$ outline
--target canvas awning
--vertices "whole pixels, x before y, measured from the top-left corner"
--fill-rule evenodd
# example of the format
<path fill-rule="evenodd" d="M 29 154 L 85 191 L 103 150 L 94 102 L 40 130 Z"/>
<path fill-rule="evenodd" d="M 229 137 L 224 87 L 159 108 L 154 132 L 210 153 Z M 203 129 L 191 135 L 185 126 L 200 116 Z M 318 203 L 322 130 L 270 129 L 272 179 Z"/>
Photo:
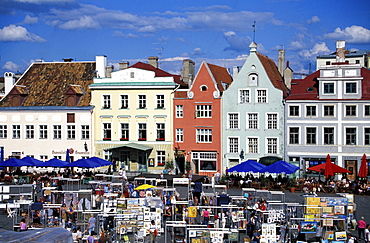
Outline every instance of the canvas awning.
<path fill-rule="evenodd" d="M 154 148 L 145 145 L 134 143 L 128 143 L 130 144 L 121 145 L 106 149 L 103 150 L 108 151 L 123 149 L 124 148 L 139 150 L 144 151 L 148 151 L 153 149 Z"/>

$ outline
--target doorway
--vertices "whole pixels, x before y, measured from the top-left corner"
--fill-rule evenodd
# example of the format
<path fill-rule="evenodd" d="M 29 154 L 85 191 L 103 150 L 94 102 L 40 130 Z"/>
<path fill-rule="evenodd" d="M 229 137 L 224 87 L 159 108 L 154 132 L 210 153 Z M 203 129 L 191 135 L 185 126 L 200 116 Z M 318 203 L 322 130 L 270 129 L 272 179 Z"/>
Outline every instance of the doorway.
<path fill-rule="evenodd" d="M 357 175 L 357 161 L 355 160 L 346 160 L 345 163 L 345 168 L 350 171 L 352 172 L 352 174 L 348 174 L 348 179 L 352 181 L 356 179 Z"/>

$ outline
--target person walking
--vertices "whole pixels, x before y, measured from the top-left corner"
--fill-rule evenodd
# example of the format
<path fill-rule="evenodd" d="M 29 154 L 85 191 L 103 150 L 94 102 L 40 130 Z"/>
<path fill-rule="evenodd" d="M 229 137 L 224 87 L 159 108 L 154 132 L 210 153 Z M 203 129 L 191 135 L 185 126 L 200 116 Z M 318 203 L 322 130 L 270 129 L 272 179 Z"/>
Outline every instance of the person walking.
<path fill-rule="evenodd" d="M 151 220 L 151 223 L 149 231 L 150 235 L 149 234 L 150 238 L 150 243 L 154 243 L 156 242 L 156 238 L 158 235 L 158 230 L 154 220 Z"/>
<path fill-rule="evenodd" d="M 362 216 L 360 220 L 357 222 L 358 232 L 358 238 L 359 240 L 364 239 L 365 239 L 365 229 L 367 225 L 365 221 L 364 222 L 364 217 Z"/>
<path fill-rule="evenodd" d="M 95 229 L 96 219 L 93 214 L 90 214 L 90 217 L 88 221 L 88 229 L 90 236 L 92 233 L 92 231 L 93 233 Z"/>
<path fill-rule="evenodd" d="M 203 221 L 203 225 L 208 225 L 209 221 L 210 211 L 209 213 L 208 209 L 204 209 L 202 212 Z"/>

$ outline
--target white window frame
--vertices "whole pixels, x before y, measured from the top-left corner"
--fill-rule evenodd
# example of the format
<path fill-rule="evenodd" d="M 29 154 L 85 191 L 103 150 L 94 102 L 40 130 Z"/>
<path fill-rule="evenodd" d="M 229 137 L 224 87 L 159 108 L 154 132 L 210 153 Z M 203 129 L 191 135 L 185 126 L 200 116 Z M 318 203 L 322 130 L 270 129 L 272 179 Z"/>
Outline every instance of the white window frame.
<path fill-rule="evenodd" d="M 279 154 L 279 141 L 277 137 L 267 137 L 266 140 L 266 153 L 269 154 L 275 154 L 275 155 Z M 272 152 L 269 151 L 271 148 Z M 270 142 L 274 142 L 275 143 L 270 143 Z"/>
<path fill-rule="evenodd" d="M 344 84 L 344 93 L 347 95 L 355 95 L 359 93 L 359 83 L 356 81 L 345 81 Z M 347 84 L 355 84 L 356 86 L 356 92 L 352 93 L 348 93 L 347 90 Z"/>
<path fill-rule="evenodd" d="M 299 145 L 301 140 L 301 130 L 302 128 L 298 126 L 291 126 L 287 128 L 288 130 L 287 144 L 292 145 Z M 296 143 L 291 143 L 291 129 L 293 128 L 298 128 L 298 142 Z"/>
<path fill-rule="evenodd" d="M 35 139 L 35 126 L 32 124 L 26 124 L 25 127 L 25 139 L 29 140 L 30 139 Z"/>
<path fill-rule="evenodd" d="M 295 105 L 291 104 L 293 105 L 288 105 L 288 117 L 300 117 L 300 116 L 301 110 L 300 112 L 301 108 L 300 105 L 294 104 Z M 298 115 L 291 115 L 291 111 L 290 113 L 292 107 L 298 107 Z"/>
<path fill-rule="evenodd" d="M 250 112 L 252 113 L 247 113 L 246 115 L 247 119 L 245 120 L 247 120 L 246 125 L 246 129 L 251 130 L 258 130 L 259 128 L 259 113 L 255 112 Z M 255 114 L 257 118 L 256 120 L 254 119 L 250 119 L 250 115 L 251 115 L 255 116 Z M 253 123 L 253 124 L 252 128 L 250 127 L 252 121 Z M 255 124 L 256 126 L 256 127 L 254 126 Z"/>
<path fill-rule="evenodd" d="M 196 117 L 199 118 L 212 118 L 212 105 L 207 105 L 203 104 L 201 105 L 196 105 Z"/>
<path fill-rule="evenodd" d="M 305 129 L 305 144 L 308 145 L 318 145 L 318 127 L 314 126 L 306 126 Z M 315 129 L 315 133 L 314 140 L 315 138 L 315 143 L 308 143 L 308 129 L 310 128 Z"/>
<path fill-rule="evenodd" d="M 269 130 L 275 130 L 279 129 L 279 114 L 277 113 L 267 113 L 266 116 L 266 129 Z M 274 116 L 275 118 L 271 120 L 270 121 L 270 116 Z M 271 126 L 270 128 L 270 124 L 271 122 Z"/>
<path fill-rule="evenodd" d="M 365 117 L 369 117 L 370 115 L 370 104 L 364 104 L 363 109 L 363 116 Z M 366 111 L 366 107 L 367 108 L 369 112 L 366 116 L 366 112 L 365 114 Z"/>
<path fill-rule="evenodd" d="M 120 140 L 129 140 L 129 130 L 130 124 L 127 122 L 121 122 L 120 125 Z M 127 136 L 124 136 L 124 134 L 127 134 Z"/>
<path fill-rule="evenodd" d="M 323 81 L 321 84 L 322 95 L 336 95 L 337 92 L 336 91 L 337 88 L 335 87 L 337 86 L 336 82 L 329 81 L 327 82 Z M 325 90 L 324 89 L 326 84 L 333 84 L 333 93 L 325 93 Z"/>
<path fill-rule="evenodd" d="M 56 124 L 58 125 L 53 125 L 53 139 L 55 140 L 60 139 L 58 140 L 62 139 L 62 125 L 60 125 Z"/>
<path fill-rule="evenodd" d="M 74 125 L 69 124 L 68 126 L 67 124 L 67 140 L 75 140 L 76 138 L 76 126 Z"/>
<path fill-rule="evenodd" d="M 111 95 L 107 94 L 103 94 L 102 97 L 102 108 L 105 109 L 110 109 L 111 107 Z"/>
<path fill-rule="evenodd" d="M 147 95 L 145 94 L 138 94 L 137 99 L 138 97 L 138 109 L 146 109 L 147 107 Z"/>
<path fill-rule="evenodd" d="M 305 117 L 318 117 L 318 109 L 317 105 L 314 105 L 308 104 L 306 105 L 305 106 Z M 315 107 L 315 113 L 317 114 L 313 115 L 309 115 L 307 114 L 308 110 L 308 107 Z"/>
<path fill-rule="evenodd" d="M 254 73 L 250 73 L 248 76 L 248 86 L 253 87 L 258 87 L 259 81 L 258 74 Z"/>
<path fill-rule="evenodd" d="M 337 117 L 336 116 L 336 105 L 334 104 L 323 104 L 322 107 L 322 117 L 331 118 Z M 333 116 L 327 115 L 325 115 L 325 107 L 333 107 Z"/>
<path fill-rule="evenodd" d="M 90 125 L 81 125 L 81 140 L 86 140 L 90 139 Z"/>
<path fill-rule="evenodd" d="M 21 125 L 19 124 L 13 124 L 12 127 L 12 139 L 21 139 Z"/>
<path fill-rule="evenodd" d="M 121 94 L 120 97 L 120 103 L 121 101 L 120 108 L 123 109 L 128 109 L 129 107 L 129 95 L 127 94 Z"/>
<path fill-rule="evenodd" d="M 156 123 L 156 140 L 159 141 L 165 141 L 166 131 L 166 127 L 164 122 L 159 122 L 161 123 Z M 163 132 L 163 137 L 161 137 L 162 135 Z"/>
<path fill-rule="evenodd" d="M 228 153 L 235 153 L 239 154 L 240 148 L 240 137 L 228 137 L 227 143 L 228 143 L 227 145 Z M 233 142 L 236 141 L 236 144 Z"/>
<path fill-rule="evenodd" d="M 182 105 L 176 105 L 176 118 L 183 118 L 184 116 L 184 106 Z"/>
<path fill-rule="evenodd" d="M 344 105 L 344 116 L 346 117 L 350 117 L 355 118 L 353 117 L 358 117 L 358 106 L 355 104 L 348 104 Z M 347 115 L 347 107 L 355 107 L 355 115 Z"/>
<path fill-rule="evenodd" d="M 0 127 L 0 139 L 7 139 L 8 137 L 8 125 L 4 124 L 1 124 Z"/>
<path fill-rule="evenodd" d="M 240 113 L 236 112 L 229 112 L 227 115 L 227 123 L 228 129 L 230 129 L 235 130 L 240 129 Z"/>
<path fill-rule="evenodd" d="M 256 89 L 256 99 L 255 97 L 256 101 L 254 101 L 258 104 L 264 104 L 268 103 L 268 90 L 266 89 Z M 260 92 L 263 92 L 264 94 L 265 95 L 261 95 Z"/>
<path fill-rule="evenodd" d="M 201 128 L 203 129 L 196 129 L 196 143 L 212 143 L 213 139 L 212 138 L 212 129 L 208 129 Z"/>
<path fill-rule="evenodd" d="M 370 127 L 364 127 L 363 130 L 364 128 L 363 132 L 364 136 L 362 137 L 364 138 L 363 141 L 363 145 L 367 146 L 370 145 L 370 132 L 368 133 L 369 134 L 365 133 L 365 129 L 369 129 L 370 130 Z M 369 140 L 368 144 L 365 143 L 367 137 L 368 141 Z"/>
<path fill-rule="evenodd" d="M 183 142 L 184 140 L 184 129 L 182 128 L 177 128 L 176 131 L 176 142 Z"/>
<path fill-rule="evenodd" d="M 165 107 L 165 95 L 163 94 L 156 94 L 156 108 L 159 109 L 164 109 Z"/>
<path fill-rule="evenodd" d="M 257 137 L 247 137 L 247 152 L 245 153 L 250 154 L 259 154 L 259 138 Z M 254 144 L 249 143 L 253 140 L 253 141 L 258 141 L 256 142 L 258 143 Z"/>
<path fill-rule="evenodd" d="M 44 124 L 40 124 L 39 127 L 39 139 L 48 139 L 48 125 Z"/>
<path fill-rule="evenodd" d="M 249 89 L 239 89 L 238 95 L 239 93 L 238 99 L 239 99 L 238 103 L 241 104 L 247 104 L 251 102 L 251 98 L 250 93 L 251 95 L 251 90 Z M 248 94 L 244 94 L 244 92 L 246 93 Z"/>
<path fill-rule="evenodd" d="M 322 145 L 326 145 L 330 146 L 331 145 L 335 145 L 336 143 L 335 138 L 336 140 L 335 132 L 336 134 L 336 128 L 333 126 L 323 126 L 322 129 Z M 333 129 L 333 143 L 331 144 L 326 144 L 325 141 L 325 135 L 326 137 L 325 130 L 326 128 L 330 128 Z"/>
<path fill-rule="evenodd" d="M 161 150 L 157 150 L 156 153 L 156 164 L 157 162 L 156 166 L 164 166 L 165 164 L 166 159 L 166 155 L 165 151 Z"/>
<path fill-rule="evenodd" d="M 103 140 L 111 140 L 112 138 L 113 133 L 112 130 L 112 123 L 110 122 L 102 122 L 102 136 Z M 110 131 L 110 137 L 104 135 L 108 135 L 108 131 Z"/>
<path fill-rule="evenodd" d="M 347 126 L 345 127 L 344 128 L 344 143 L 342 144 L 349 146 L 347 145 L 352 146 L 358 145 L 358 137 L 359 139 L 358 133 L 358 129 L 360 128 L 353 126 Z M 347 129 L 349 129 L 350 128 L 354 128 L 355 130 L 355 144 L 347 144 Z"/>
<path fill-rule="evenodd" d="M 137 133 L 138 131 L 137 137 L 139 141 L 147 141 L 148 139 L 148 126 L 146 122 L 141 122 L 137 123 Z M 145 138 L 142 137 L 141 139 L 140 136 L 141 132 L 139 131 L 145 131 Z M 144 126 L 143 128 L 139 127 L 142 125 L 145 126 L 145 130 L 144 128 L 143 130 Z"/>

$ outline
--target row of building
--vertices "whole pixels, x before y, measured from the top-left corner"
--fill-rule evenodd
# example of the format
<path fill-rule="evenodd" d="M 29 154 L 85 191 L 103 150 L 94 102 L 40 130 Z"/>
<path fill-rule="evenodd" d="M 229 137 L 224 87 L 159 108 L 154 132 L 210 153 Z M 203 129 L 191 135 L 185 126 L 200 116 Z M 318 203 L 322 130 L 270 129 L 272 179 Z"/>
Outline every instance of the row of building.
<path fill-rule="evenodd" d="M 68 148 L 71 160 L 94 156 L 121 162 L 129 171 L 141 171 L 158 172 L 173 165 L 178 172 L 211 175 L 248 159 L 256 160 L 266 164 L 282 159 L 300 166 L 300 173 L 305 173 L 306 168 L 325 161 L 328 153 L 334 162 L 354 172 L 354 179 L 363 155 L 370 150 L 370 72 L 367 66 L 369 62 L 367 52 L 356 55 L 345 50 L 344 42 L 339 40 L 335 54 L 318 57 L 318 70 L 301 79 L 293 79 L 293 71 L 285 65 L 284 50 L 279 51 L 278 65 L 271 59 L 257 52 L 257 44 L 251 43 L 249 56 L 242 67 L 233 69 L 233 75 L 225 68 L 203 61 L 196 74 L 193 61 L 184 59 L 181 75 L 175 75 L 159 69 L 157 57 L 148 57 L 148 63 L 139 62 L 132 65 L 126 62 L 119 63 L 119 71 L 107 65 L 107 56 L 97 56 L 94 62 L 76 62 L 67 58 L 62 62 L 34 62 L 17 80 L 12 72 L 4 74 L 5 95 L 0 102 L 0 145 L 3 149 L 5 158 L 31 156 L 43 160 L 55 157 L 63 160 Z"/>

